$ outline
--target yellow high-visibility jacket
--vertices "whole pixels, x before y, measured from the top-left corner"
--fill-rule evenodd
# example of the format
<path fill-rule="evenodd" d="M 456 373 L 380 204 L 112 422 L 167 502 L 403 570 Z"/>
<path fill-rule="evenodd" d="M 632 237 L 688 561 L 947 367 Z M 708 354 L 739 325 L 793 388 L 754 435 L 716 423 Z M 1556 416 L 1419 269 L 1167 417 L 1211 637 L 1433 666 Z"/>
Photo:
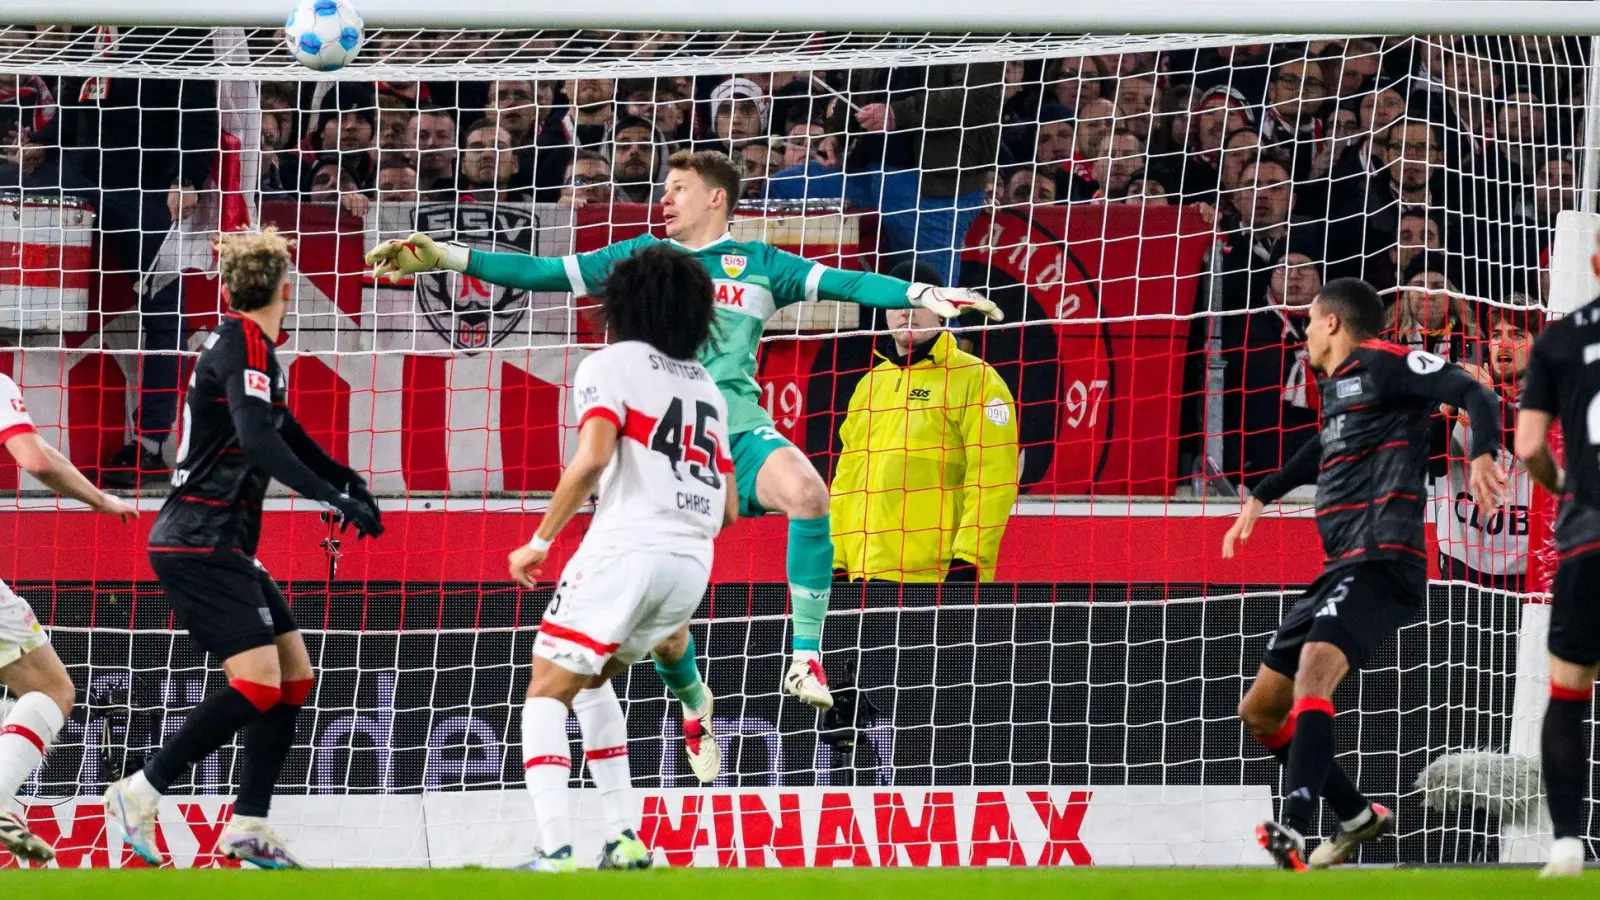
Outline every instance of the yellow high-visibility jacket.
<path fill-rule="evenodd" d="M 880 361 L 856 386 L 841 431 L 842 451 L 831 488 L 831 517 L 836 569 L 846 569 L 852 579 L 871 578 L 909 582 L 942 581 L 953 558 L 977 564 L 983 580 L 993 580 L 999 544 L 1017 494 L 1018 430 L 1015 405 L 1008 387 L 993 367 L 959 348 L 947 332 L 903 361 L 875 354 Z"/>

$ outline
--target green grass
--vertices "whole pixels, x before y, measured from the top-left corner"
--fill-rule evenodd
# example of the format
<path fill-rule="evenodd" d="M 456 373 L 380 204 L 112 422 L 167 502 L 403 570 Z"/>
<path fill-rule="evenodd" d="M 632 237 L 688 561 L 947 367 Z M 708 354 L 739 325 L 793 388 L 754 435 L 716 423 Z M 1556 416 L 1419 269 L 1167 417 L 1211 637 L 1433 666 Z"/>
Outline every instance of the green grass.
<path fill-rule="evenodd" d="M 584 872 L 568 877 L 479 869 L 450 870 L 318 870 L 305 872 L 49 870 L 0 873 L 6 897 L 30 900 L 59 897 L 80 900 L 176 900 L 195 896 L 215 900 L 400 900 L 407 897 L 434 900 L 560 900 L 610 900 L 625 897 L 635 900 L 879 900 L 1030 900 L 1034 898 L 1161 898 L 1165 900 L 1246 900 L 1259 897 L 1280 900 L 1446 900 L 1593 897 L 1594 878 L 1542 883 L 1531 869 L 1363 869 L 1299 875 L 1264 869 L 1228 869 L 814 870 L 658 870 L 641 873 Z"/>

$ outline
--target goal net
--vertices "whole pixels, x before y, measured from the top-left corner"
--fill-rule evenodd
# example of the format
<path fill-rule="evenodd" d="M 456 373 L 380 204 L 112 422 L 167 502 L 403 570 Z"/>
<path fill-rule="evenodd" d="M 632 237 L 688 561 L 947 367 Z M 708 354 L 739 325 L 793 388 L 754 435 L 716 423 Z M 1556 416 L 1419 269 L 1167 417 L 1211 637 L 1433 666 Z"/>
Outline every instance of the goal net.
<path fill-rule="evenodd" d="M 329 452 L 369 477 L 389 529 L 378 542 L 340 540 L 308 502 L 272 493 L 259 558 L 285 585 L 320 674 L 275 801 L 274 820 L 313 865 L 511 865 L 532 849 L 517 718 L 545 590 L 521 592 L 506 580 L 504 554 L 527 538 L 575 440 L 571 373 L 604 340 L 587 299 L 440 273 L 378 284 L 361 260 L 374 242 L 419 231 L 488 251 L 563 257 L 661 229 L 665 158 L 679 148 L 726 151 L 746 175 L 730 232 L 831 266 L 980 289 L 1006 313 L 1003 323 L 932 323 L 740 280 L 748 260 L 724 256 L 721 304 L 776 298 L 759 359 L 760 396 L 777 429 L 831 482 L 838 574 L 823 646 L 838 706 L 822 717 L 778 694 L 787 648 L 786 525 L 779 515 L 744 520 L 719 539 L 712 587 L 694 627 L 725 747 L 724 777 L 702 790 L 683 759 L 676 707 L 648 665 L 621 678 L 644 839 L 671 865 L 1265 864 L 1250 831 L 1276 808 L 1279 768 L 1239 725 L 1234 711 L 1281 616 L 1322 565 L 1309 493 L 1293 493 L 1264 519 L 1239 559 L 1222 560 L 1219 543 L 1244 491 L 1317 434 L 1318 396 L 1304 347 L 1306 305 L 1327 280 L 1361 276 L 1390 298 L 1390 339 L 1468 366 L 1512 402 L 1528 347 L 1565 272 L 1586 270 L 1587 247 L 1555 252 L 1557 215 L 1578 207 L 1589 63 L 1587 41 L 1546 37 L 1138 36 L 369 30 L 358 64 L 329 77 L 294 66 L 270 30 L 46 29 L 12 23 L 0 33 L 0 361 L 45 437 L 105 484 L 135 484 L 146 524 L 124 528 L 52 497 L 32 476 L 6 466 L 0 573 L 34 604 L 80 689 L 80 705 L 24 800 L 28 820 L 68 865 L 130 865 L 94 796 L 141 761 L 222 678 L 177 627 L 142 552 L 178 443 L 186 372 L 224 308 L 210 242 L 219 231 L 270 224 L 296 238 L 292 307 L 282 347 L 294 414 Z M 1535 858 L 1540 834 L 1536 752 L 1539 563 L 1550 507 L 1519 470 L 1505 511 L 1476 514 L 1461 474 L 1470 421 L 1437 416 L 1427 605 L 1337 696 L 1340 761 L 1365 792 L 1398 812 L 1399 839 L 1363 851 L 1362 862 L 1469 862 Z M 211 865 L 240 762 L 231 746 L 206 761 L 161 809 L 162 838 L 180 864 Z M 599 848 L 598 800 L 580 799 L 580 856 Z M 582 527 L 559 541 L 549 573 L 574 551 Z"/>

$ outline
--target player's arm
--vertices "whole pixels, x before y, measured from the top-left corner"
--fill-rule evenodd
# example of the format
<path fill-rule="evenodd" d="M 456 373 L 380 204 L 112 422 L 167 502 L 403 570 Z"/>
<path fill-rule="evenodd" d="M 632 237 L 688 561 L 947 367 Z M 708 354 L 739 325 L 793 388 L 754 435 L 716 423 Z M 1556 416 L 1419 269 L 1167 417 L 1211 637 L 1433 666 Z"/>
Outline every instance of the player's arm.
<path fill-rule="evenodd" d="M 1253 527 L 1267 505 L 1280 499 L 1296 487 L 1315 482 L 1321 465 L 1322 447 L 1320 439 L 1314 437 L 1304 443 L 1281 468 L 1263 478 L 1245 500 L 1239 515 L 1225 535 L 1222 550 L 1222 558 L 1234 558 L 1236 544 L 1246 543 L 1253 532 Z"/>
<path fill-rule="evenodd" d="M 436 242 L 426 234 L 414 233 L 408 239 L 384 241 L 367 253 L 366 262 L 374 267 L 374 276 L 379 279 L 388 276 L 395 280 L 405 275 L 442 269 L 459 272 L 492 284 L 534 291 L 569 291 L 576 296 L 586 296 L 598 291 L 614 261 L 627 256 L 641 242 L 639 238 L 621 242 L 593 252 L 556 257 L 547 257 L 470 249 L 458 244 Z"/>
<path fill-rule="evenodd" d="M 4 445 L 22 469 L 40 481 L 57 494 L 83 502 L 95 511 L 115 515 L 125 522 L 137 517 L 137 508 L 96 488 L 71 462 L 33 430 L 17 431 L 4 440 Z"/>
<path fill-rule="evenodd" d="M 831 268 L 788 252 L 768 247 L 768 266 L 773 278 L 773 293 L 780 306 L 800 301 L 829 300 L 853 302 L 865 306 L 883 309 L 925 307 L 945 318 L 952 318 L 969 311 L 979 312 L 997 322 L 1004 317 L 994 303 L 976 292 L 962 288 L 947 288 L 912 282 L 872 272 Z"/>
<path fill-rule="evenodd" d="M 1534 480 L 1554 494 L 1562 494 L 1564 486 L 1564 475 L 1549 446 L 1548 435 L 1556 417 L 1560 412 L 1558 380 L 1550 363 L 1550 342 L 1547 334 L 1535 341 L 1524 378 L 1515 428 L 1514 450 Z"/>
<path fill-rule="evenodd" d="M 967 463 L 960 507 L 961 514 L 952 548 L 951 570 L 954 575 L 959 564 L 970 571 L 961 575 L 979 581 L 984 573 L 992 574 L 998 558 L 998 550 L 1017 495 L 1018 432 L 1014 404 L 1008 388 L 998 374 L 990 366 L 983 366 L 981 393 L 971 399 L 973 404 L 962 410 L 962 429 Z"/>
<path fill-rule="evenodd" d="M 722 527 L 727 528 L 736 523 L 739 517 L 739 497 L 737 485 L 732 469 L 724 473 L 725 495 L 725 507 Z"/>
<path fill-rule="evenodd" d="M 592 415 L 585 419 L 580 428 L 576 453 L 562 474 L 548 507 L 529 543 L 514 550 L 510 557 L 510 569 L 513 579 L 531 589 L 551 545 L 587 499 L 593 495 L 601 476 L 614 455 L 620 430 L 615 417 Z"/>
<path fill-rule="evenodd" d="M 284 409 L 282 421 L 278 429 L 286 444 L 299 460 L 320 478 L 365 504 L 372 512 L 375 518 L 381 519 L 381 512 L 370 492 L 366 481 L 359 473 L 334 459 L 308 434 L 290 411 Z"/>
<path fill-rule="evenodd" d="M 1404 365 L 1394 364 L 1391 370 L 1402 391 L 1466 411 L 1471 423 L 1469 488 L 1480 511 L 1487 516 L 1499 507 L 1505 490 L 1506 476 L 1499 464 L 1499 453 L 1502 448 L 1503 423 L 1500 397 L 1463 369 L 1432 354 L 1421 351 L 1413 351 L 1407 355 Z M 1386 377 L 1380 372 L 1374 372 L 1375 379 Z"/>

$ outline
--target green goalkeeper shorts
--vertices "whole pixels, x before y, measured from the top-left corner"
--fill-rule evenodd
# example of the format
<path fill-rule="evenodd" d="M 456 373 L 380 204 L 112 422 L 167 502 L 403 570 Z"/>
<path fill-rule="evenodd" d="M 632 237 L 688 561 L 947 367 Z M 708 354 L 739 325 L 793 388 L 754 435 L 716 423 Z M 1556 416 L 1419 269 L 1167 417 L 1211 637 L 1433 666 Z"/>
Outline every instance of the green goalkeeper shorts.
<path fill-rule="evenodd" d="M 758 517 L 769 512 L 758 503 L 756 497 L 756 485 L 759 472 L 770 456 L 781 448 L 795 446 L 771 426 L 761 426 L 751 430 L 735 434 L 730 437 L 732 459 L 735 469 L 735 477 L 739 498 L 739 512 L 742 517 Z"/>

